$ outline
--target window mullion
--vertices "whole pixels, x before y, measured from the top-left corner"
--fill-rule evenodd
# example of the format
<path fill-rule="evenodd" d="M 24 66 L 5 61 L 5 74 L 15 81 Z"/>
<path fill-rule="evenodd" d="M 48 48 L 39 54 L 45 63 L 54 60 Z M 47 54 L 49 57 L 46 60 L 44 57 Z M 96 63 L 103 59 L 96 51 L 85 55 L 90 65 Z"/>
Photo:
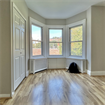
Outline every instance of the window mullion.
<path fill-rule="evenodd" d="M 71 43 L 76 42 L 83 42 L 83 40 L 81 41 L 70 41 Z"/>
<path fill-rule="evenodd" d="M 41 42 L 43 40 L 33 40 L 31 41 L 36 41 Z"/>
<path fill-rule="evenodd" d="M 39 40 L 31 40 L 34 41 L 42 42 L 42 39 L 41 41 Z"/>
<path fill-rule="evenodd" d="M 48 42 L 51 43 L 64 43 L 62 42 Z"/>

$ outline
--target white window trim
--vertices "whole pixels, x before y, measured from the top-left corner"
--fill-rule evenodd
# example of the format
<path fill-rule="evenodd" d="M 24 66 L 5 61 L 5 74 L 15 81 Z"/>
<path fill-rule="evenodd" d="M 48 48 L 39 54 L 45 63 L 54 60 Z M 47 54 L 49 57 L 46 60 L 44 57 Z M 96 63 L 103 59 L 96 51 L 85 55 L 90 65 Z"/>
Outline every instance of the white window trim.
<path fill-rule="evenodd" d="M 46 31 L 45 27 L 46 29 L 45 24 L 42 23 L 30 17 L 30 59 L 34 59 L 45 58 L 45 40 L 46 40 L 44 36 L 45 36 L 45 29 Z M 34 25 L 38 26 L 42 28 L 42 55 L 34 56 L 32 54 L 32 25 Z"/>
<path fill-rule="evenodd" d="M 65 31 L 65 25 L 47 25 L 47 44 L 46 45 L 47 49 L 47 53 L 46 51 L 47 55 L 47 58 L 65 58 L 65 54 L 66 50 L 65 45 L 65 34 L 66 36 Z M 49 55 L 49 29 L 62 29 L 62 55 Z"/>
<path fill-rule="evenodd" d="M 80 21 L 67 25 L 66 26 L 67 31 L 66 29 L 67 33 L 67 34 L 66 41 L 67 39 L 66 44 L 66 50 L 67 50 L 66 54 L 66 58 L 72 58 L 85 59 L 86 57 L 86 19 Z M 70 31 L 69 33 L 70 28 L 75 27 L 80 25 L 83 25 L 83 38 L 82 45 L 83 43 L 82 48 L 82 56 L 74 56 L 70 55 Z"/>

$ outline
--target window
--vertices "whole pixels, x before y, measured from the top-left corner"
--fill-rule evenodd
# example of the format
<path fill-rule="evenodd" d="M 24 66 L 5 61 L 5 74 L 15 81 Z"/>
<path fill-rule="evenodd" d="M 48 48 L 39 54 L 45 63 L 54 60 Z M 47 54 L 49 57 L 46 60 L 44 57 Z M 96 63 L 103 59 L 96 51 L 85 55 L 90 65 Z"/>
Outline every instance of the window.
<path fill-rule="evenodd" d="M 42 28 L 38 26 L 32 24 L 32 56 L 38 56 L 42 55 Z"/>
<path fill-rule="evenodd" d="M 82 53 L 83 49 L 82 51 L 83 47 L 82 49 L 83 43 L 83 25 L 79 25 L 81 26 L 78 26 L 70 28 L 70 55 L 73 56 L 82 56 L 82 55 L 83 51 Z"/>
<path fill-rule="evenodd" d="M 49 55 L 62 55 L 62 29 L 49 29 Z"/>

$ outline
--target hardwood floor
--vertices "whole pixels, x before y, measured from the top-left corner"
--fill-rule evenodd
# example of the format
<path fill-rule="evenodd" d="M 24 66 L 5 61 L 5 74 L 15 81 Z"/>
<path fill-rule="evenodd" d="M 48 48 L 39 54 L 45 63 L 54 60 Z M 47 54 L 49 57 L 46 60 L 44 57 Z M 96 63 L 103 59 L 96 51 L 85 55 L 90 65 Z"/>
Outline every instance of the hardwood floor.
<path fill-rule="evenodd" d="M 86 74 L 73 74 L 66 72 L 64 71 L 66 70 L 47 70 L 34 74 L 29 75 L 29 77 L 23 80 L 23 81 L 16 91 L 12 99 L 4 99 L 4 104 L 2 103 L 4 105 L 105 105 L 105 76 L 101 77 L 91 77 Z"/>

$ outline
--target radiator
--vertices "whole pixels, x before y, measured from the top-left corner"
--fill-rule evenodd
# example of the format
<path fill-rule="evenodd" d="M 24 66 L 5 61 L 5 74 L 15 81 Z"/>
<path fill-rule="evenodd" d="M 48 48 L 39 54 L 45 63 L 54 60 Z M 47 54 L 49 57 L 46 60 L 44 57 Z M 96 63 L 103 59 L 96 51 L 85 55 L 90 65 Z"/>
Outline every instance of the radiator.
<path fill-rule="evenodd" d="M 45 59 L 30 59 L 30 73 L 34 73 L 33 74 L 36 72 L 41 71 L 47 69 L 48 65 L 48 63 L 47 58 L 43 58 Z"/>

